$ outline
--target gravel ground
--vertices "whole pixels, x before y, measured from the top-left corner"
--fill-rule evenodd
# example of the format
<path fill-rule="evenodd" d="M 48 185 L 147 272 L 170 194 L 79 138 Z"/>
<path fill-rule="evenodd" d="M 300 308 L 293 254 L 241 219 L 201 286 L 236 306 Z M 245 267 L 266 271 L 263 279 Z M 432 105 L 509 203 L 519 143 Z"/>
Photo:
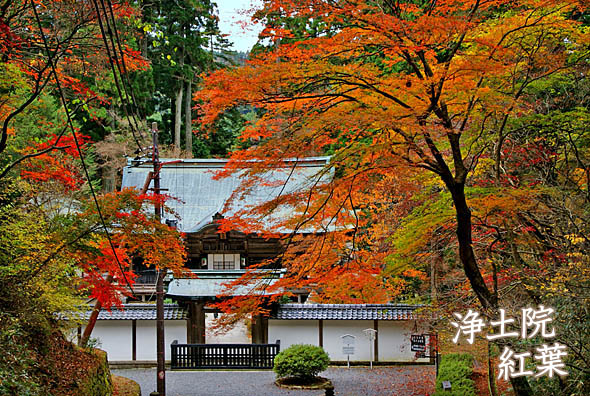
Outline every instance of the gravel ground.
<path fill-rule="evenodd" d="M 272 371 L 166 371 L 167 396 L 279 396 L 283 395 L 296 396 L 315 396 L 324 395 L 324 391 L 300 391 L 280 389 L 274 385 L 275 375 Z M 342 396 L 416 396 L 428 395 L 434 390 L 434 366 L 398 366 L 394 367 L 377 367 L 372 370 L 365 368 L 330 368 L 320 375 L 331 379 L 335 387 L 335 395 Z M 142 396 L 147 396 L 156 389 L 155 378 L 155 368 L 150 369 L 122 369 L 112 370 L 113 374 L 133 379 L 140 384 L 142 391 Z"/>

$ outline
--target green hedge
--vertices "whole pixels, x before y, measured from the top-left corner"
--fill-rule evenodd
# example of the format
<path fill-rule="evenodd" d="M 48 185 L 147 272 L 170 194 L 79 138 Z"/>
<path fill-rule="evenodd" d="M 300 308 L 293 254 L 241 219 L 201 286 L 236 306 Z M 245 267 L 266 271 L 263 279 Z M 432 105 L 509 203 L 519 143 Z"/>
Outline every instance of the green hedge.
<path fill-rule="evenodd" d="M 295 344 L 280 352 L 274 359 L 274 371 L 280 377 L 295 377 L 308 379 L 316 376 L 327 368 L 330 362 L 329 356 L 321 347 L 312 345 L 300 344 Z"/>
<path fill-rule="evenodd" d="M 436 380 L 436 392 L 431 396 L 476 396 L 474 381 L 470 378 L 473 372 L 472 366 L 473 364 L 473 357 L 468 354 L 462 354 L 455 353 L 442 355 L 438 376 Z M 443 381 L 451 381 L 451 391 L 444 391 L 442 385 Z"/>

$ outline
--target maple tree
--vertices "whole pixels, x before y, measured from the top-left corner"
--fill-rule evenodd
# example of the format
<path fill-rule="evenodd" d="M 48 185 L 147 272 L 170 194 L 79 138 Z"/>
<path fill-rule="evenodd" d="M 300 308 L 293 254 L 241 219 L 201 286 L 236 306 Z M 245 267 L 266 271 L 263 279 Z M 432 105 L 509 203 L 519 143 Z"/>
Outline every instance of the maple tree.
<path fill-rule="evenodd" d="M 134 21 L 140 14 L 128 1 L 115 4 L 102 0 L 83 2 L 60 0 L 56 1 L 16 1 L 6 2 L 0 12 L 0 23 L 6 44 L 3 48 L 0 70 L 3 80 L 2 100 L 0 104 L 0 119 L 2 127 L 0 135 L 0 153 L 4 154 L 2 160 L 2 178 L 19 160 L 21 150 L 29 146 L 30 140 L 43 139 L 52 133 L 56 135 L 55 146 L 59 146 L 60 138 L 70 133 L 65 122 L 68 116 L 76 121 L 76 128 L 85 128 L 85 133 L 97 140 L 104 138 L 104 126 L 108 118 L 105 108 L 117 108 L 123 114 L 124 123 L 138 130 L 137 121 L 127 110 L 128 104 L 121 101 L 131 99 L 123 82 L 148 67 L 148 63 L 133 46 L 133 32 L 124 31 L 115 38 L 101 34 L 109 20 L 112 24 L 125 25 Z M 61 109 L 52 63 L 67 104 L 67 112 Z M 31 128 L 17 128 L 27 121 Z M 103 133 L 96 133 L 97 124 Z M 53 106 L 53 114 L 47 110 Z M 30 157 L 36 153 L 26 153 Z M 135 136 L 136 141 L 142 137 Z"/>
<path fill-rule="evenodd" d="M 67 325 L 57 322 L 56 313 L 77 311 L 82 296 L 96 298 L 98 308 L 111 308 L 121 304 L 121 296 L 129 296 L 134 277 L 130 258 L 141 256 L 145 265 L 180 273 L 185 257 L 181 235 L 147 212 L 145 205 L 164 205 L 165 198 L 132 191 L 95 195 L 97 185 L 94 157 L 95 141 L 104 138 L 106 123 L 118 121 L 135 134 L 130 140 L 141 146 L 136 117 L 130 111 L 129 80 L 147 69 L 149 64 L 134 47 L 134 22 L 139 16 L 138 9 L 130 2 L 54 0 L 3 1 L 0 10 L 0 223 L 3 243 L 0 251 L 0 304 L 2 313 L 0 323 L 0 340 L 9 358 L 0 360 L 0 377 L 15 371 L 6 385 L 9 393 L 47 394 L 45 379 L 42 362 L 30 359 L 47 342 L 52 342 L 55 328 L 65 329 Z M 89 336 L 93 325 L 88 323 L 85 336 Z M 130 24 L 132 29 L 115 29 Z M 15 361 L 19 361 L 18 367 L 8 367 Z"/>
<path fill-rule="evenodd" d="M 276 237 L 278 230 L 314 227 L 317 238 L 298 253 L 294 242 L 282 257 L 289 273 L 268 289 L 277 293 L 296 285 L 313 286 L 315 290 L 341 291 L 330 299 L 355 301 L 367 279 L 366 274 L 394 275 L 408 269 L 424 269 L 424 263 L 454 256 L 461 265 L 461 277 L 455 270 L 451 290 L 469 296 L 471 291 L 481 306 L 490 314 L 507 301 L 536 301 L 544 296 L 537 291 L 568 261 L 583 265 L 584 259 L 569 256 L 567 234 L 588 243 L 583 223 L 589 183 L 585 132 L 563 120 L 572 120 L 572 110 L 552 105 L 542 91 L 565 86 L 587 72 L 588 33 L 583 21 L 584 3 L 573 1 L 305 1 L 267 0 L 256 18 L 267 25 L 261 36 L 269 45 L 261 50 L 243 67 L 211 73 L 206 79 L 206 89 L 196 95 L 203 103 L 204 123 L 212 123 L 223 111 L 238 105 L 252 105 L 264 114 L 241 133 L 242 140 L 255 139 L 261 143 L 233 154 L 225 173 L 246 169 L 251 179 L 242 186 L 245 193 L 272 169 L 285 166 L 284 159 L 330 154 L 330 162 L 320 175 L 295 192 L 285 194 L 241 216 L 226 221 L 225 226 Z M 283 207 L 293 214 L 269 229 L 262 228 L 251 216 L 263 216 Z M 516 394 L 533 394 L 526 379 L 511 379 Z M 398 291 L 367 298 L 371 302 L 399 295 Z M 561 124 L 560 134 L 546 133 L 555 124 Z M 563 215 L 569 210 L 577 216 L 568 223 Z M 551 227 L 547 217 L 560 222 L 558 227 Z M 585 117 L 585 110 L 578 110 L 574 117 Z M 289 234 L 288 243 L 302 237 Z"/>

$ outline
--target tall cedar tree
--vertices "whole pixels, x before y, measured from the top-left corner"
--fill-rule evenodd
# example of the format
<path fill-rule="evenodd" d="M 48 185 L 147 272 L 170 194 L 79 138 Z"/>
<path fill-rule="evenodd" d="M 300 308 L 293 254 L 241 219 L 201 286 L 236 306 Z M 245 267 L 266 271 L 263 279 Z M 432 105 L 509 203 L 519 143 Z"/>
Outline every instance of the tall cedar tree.
<path fill-rule="evenodd" d="M 200 83 L 199 74 L 217 68 L 223 61 L 228 43 L 219 30 L 215 3 L 208 0 L 184 0 L 175 2 L 165 1 L 146 2 L 143 7 L 143 19 L 145 24 L 144 53 L 152 62 L 156 94 L 154 100 L 157 110 L 163 114 L 169 113 L 166 119 L 165 127 L 172 135 L 162 135 L 162 143 L 173 143 L 176 150 L 180 151 L 182 145 L 190 157 L 193 149 L 193 126 L 192 119 L 193 97 L 192 93 L 196 84 Z M 181 131 L 184 124 L 184 140 Z"/>

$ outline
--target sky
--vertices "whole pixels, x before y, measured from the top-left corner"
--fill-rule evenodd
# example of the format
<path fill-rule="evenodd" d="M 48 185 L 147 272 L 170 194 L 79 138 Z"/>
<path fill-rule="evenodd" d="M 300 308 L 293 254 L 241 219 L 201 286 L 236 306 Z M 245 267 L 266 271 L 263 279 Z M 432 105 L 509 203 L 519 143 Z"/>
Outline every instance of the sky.
<path fill-rule="evenodd" d="M 218 7 L 220 20 L 219 23 L 220 30 L 225 34 L 229 34 L 228 40 L 234 43 L 233 50 L 245 52 L 250 50 L 257 40 L 258 34 L 262 29 L 262 26 L 252 24 L 249 20 L 250 14 L 245 14 L 244 12 L 262 4 L 262 0 L 217 0 L 216 2 Z M 243 26 L 246 21 L 247 25 Z"/>

